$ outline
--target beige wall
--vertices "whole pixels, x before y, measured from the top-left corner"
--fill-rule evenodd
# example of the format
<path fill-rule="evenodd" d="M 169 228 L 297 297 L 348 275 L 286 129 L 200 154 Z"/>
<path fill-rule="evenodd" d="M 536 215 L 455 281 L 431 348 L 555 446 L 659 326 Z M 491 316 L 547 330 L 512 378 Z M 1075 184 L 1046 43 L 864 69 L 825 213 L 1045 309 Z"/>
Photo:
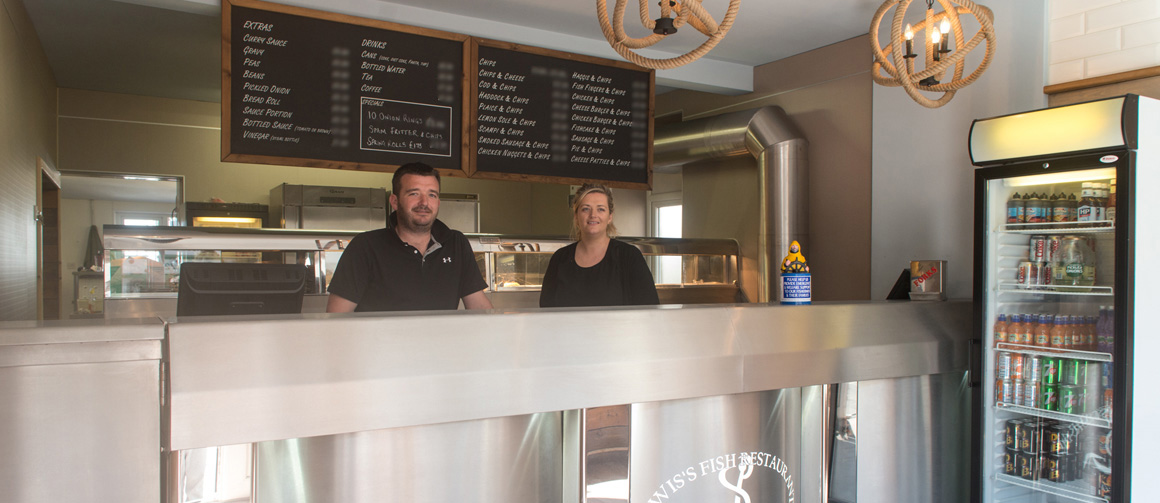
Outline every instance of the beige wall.
<path fill-rule="evenodd" d="M 810 166 L 809 247 L 803 251 L 811 267 L 814 300 L 857 300 L 870 298 L 871 116 L 872 82 L 869 75 L 870 47 L 864 36 L 760 66 L 755 71 L 754 93 L 733 97 L 679 90 L 656 97 L 657 116 L 680 111 L 686 120 L 772 105 L 781 106 L 809 141 L 808 157 Z M 750 156 L 688 166 L 683 169 L 685 237 L 735 238 L 743 245 L 743 285 L 755 286 L 758 227 L 758 200 L 756 163 Z M 754 291 L 747 288 L 747 294 L 755 299 Z"/>
<path fill-rule="evenodd" d="M 33 219 L 33 208 L 36 202 L 37 157 L 41 157 L 50 165 L 56 164 L 55 145 L 55 80 L 21 0 L 0 0 L 0 321 L 36 319 L 36 234 Z"/>
<path fill-rule="evenodd" d="M 220 111 L 219 104 L 66 89 L 60 89 L 60 169 L 180 175 L 185 177 L 186 201 L 205 201 L 215 197 L 231 202 L 268 203 L 270 189 L 282 183 L 363 187 L 388 187 L 391 179 L 390 174 L 254 164 L 225 163 L 220 161 Z M 554 234 L 567 233 L 567 214 L 533 213 L 533 202 L 567 198 L 567 186 L 540 185 L 521 182 L 492 181 L 445 177 L 442 188 L 447 192 L 479 194 L 482 203 L 481 228 L 482 232 Z"/>

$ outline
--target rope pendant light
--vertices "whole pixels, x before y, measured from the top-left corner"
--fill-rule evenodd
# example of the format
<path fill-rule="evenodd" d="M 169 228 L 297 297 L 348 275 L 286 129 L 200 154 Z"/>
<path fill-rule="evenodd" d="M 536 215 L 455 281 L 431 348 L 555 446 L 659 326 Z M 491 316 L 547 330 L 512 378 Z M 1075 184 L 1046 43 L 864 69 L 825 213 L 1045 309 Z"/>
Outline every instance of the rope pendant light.
<path fill-rule="evenodd" d="M 629 37 L 624 30 L 624 16 L 628 0 L 616 0 L 612 21 L 609 22 L 606 0 L 596 0 L 598 18 L 603 34 L 614 50 L 628 61 L 643 67 L 655 69 L 670 69 L 691 63 L 711 50 L 727 33 L 733 24 L 739 9 L 740 0 L 731 0 L 722 22 L 718 24 L 703 8 L 700 0 L 660 0 L 661 17 L 655 20 L 650 19 L 648 0 L 639 0 L 640 17 L 642 25 L 654 33 L 646 37 L 638 38 Z M 664 59 L 649 58 L 637 54 L 632 50 L 650 47 L 687 24 L 709 37 L 700 46 L 681 56 Z"/>
<path fill-rule="evenodd" d="M 912 27 L 908 24 L 904 27 L 905 13 L 913 0 L 886 0 L 874 15 L 869 32 L 874 55 L 872 77 L 877 84 L 890 87 L 901 86 L 912 99 L 927 108 L 938 108 L 949 102 L 956 92 L 977 80 L 989 65 L 993 57 L 995 40 L 992 10 L 968 0 L 936 0 L 943 10 L 936 14 L 933 8 L 934 0 L 926 0 L 927 8 L 924 19 Z M 986 43 L 984 57 L 978 68 L 964 78 L 965 59 L 967 54 L 984 42 Z M 891 7 L 895 9 L 890 31 L 890 44 L 884 49 L 880 46 L 878 35 L 881 22 Z M 924 69 L 916 73 L 914 66 L 913 40 L 917 32 L 925 47 Z M 965 40 L 960 19 L 961 15 L 972 15 L 977 21 L 981 29 L 969 40 Z M 941 97 L 933 99 L 927 97 L 919 91 L 943 93 Z M 953 65 L 952 78 L 947 82 L 941 82 Z M 951 50 L 951 33 L 960 46 Z"/>

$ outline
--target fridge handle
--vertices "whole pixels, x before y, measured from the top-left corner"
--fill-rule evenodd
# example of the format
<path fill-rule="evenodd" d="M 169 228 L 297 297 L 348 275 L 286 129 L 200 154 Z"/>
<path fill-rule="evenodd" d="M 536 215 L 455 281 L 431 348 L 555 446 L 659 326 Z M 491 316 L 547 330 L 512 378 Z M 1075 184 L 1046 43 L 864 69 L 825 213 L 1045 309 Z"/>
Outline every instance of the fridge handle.
<path fill-rule="evenodd" d="M 978 387 L 980 384 L 979 377 L 982 372 L 981 364 L 982 362 L 982 340 L 973 338 L 968 340 L 968 359 L 967 380 L 969 387 Z"/>

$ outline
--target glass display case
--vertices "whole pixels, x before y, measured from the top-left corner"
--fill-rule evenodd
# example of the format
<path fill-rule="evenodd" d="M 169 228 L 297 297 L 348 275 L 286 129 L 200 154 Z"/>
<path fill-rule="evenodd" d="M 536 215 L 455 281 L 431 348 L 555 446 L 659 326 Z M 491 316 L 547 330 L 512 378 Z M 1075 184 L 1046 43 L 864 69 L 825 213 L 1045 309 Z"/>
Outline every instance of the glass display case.
<path fill-rule="evenodd" d="M 180 266 L 186 262 L 253 262 L 298 264 L 307 266 L 310 271 L 303 308 L 304 312 L 324 312 L 326 287 L 346 245 L 359 232 L 197 227 L 145 227 L 108 225 L 104 227 L 106 317 L 135 316 L 170 316 L 175 313 Z M 739 283 L 739 245 L 734 240 L 621 237 L 617 238 L 640 248 L 656 278 L 659 268 L 679 264 L 681 282 L 657 283 L 661 303 L 722 303 L 745 302 Z M 552 254 L 573 241 L 558 237 L 468 234 L 480 271 L 488 285 L 488 296 L 497 308 L 536 307 L 544 273 Z"/>

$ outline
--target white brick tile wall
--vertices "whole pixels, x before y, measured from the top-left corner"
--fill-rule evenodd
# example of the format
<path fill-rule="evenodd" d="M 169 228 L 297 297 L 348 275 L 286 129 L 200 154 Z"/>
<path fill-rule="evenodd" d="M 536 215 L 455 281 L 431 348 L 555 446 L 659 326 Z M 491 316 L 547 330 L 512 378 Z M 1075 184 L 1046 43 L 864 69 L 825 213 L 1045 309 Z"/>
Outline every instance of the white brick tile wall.
<path fill-rule="evenodd" d="M 1121 0 L 1049 0 L 1049 19 L 1055 20 L 1059 18 L 1083 13 L 1099 7 L 1116 4 L 1121 2 Z"/>
<path fill-rule="evenodd" d="M 1151 67 L 1160 66 L 1160 0 L 1049 0 L 1047 5 L 1049 22 L 1047 83 L 1051 85 Z"/>
<path fill-rule="evenodd" d="M 1087 30 L 1089 32 L 1101 31 L 1160 17 L 1160 2 L 1153 0 L 1132 0 L 1090 10 L 1085 13 Z"/>
<path fill-rule="evenodd" d="M 1123 47 L 1126 49 L 1146 45 L 1160 43 L 1160 18 L 1154 20 L 1128 25 L 1123 27 Z"/>
<path fill-rule="evenodd" d="M 1087 34 L 1078 37 L 1063 39 L 1049 44 L 1049 51 L 1051 52 L 1050 63 L 1054 64 L 1072 60 L 1081 59 L 1103 54 L 1111 53 L 1121 49 L 1120 45 L 1122 38 L 1120 30 L 1116 29 Z"/>
<path fill-rule="evenodd" d="M 1049 68 L 1048 82 L 1070 82 L 1084 79 L 1085 71 L 1085 67 L 1084 60 L 1080 59 L 1050 65 Z"/>
<path fill-rule="evenodd" d="M 1086 59 L 1086 71 L 1089 76 L 1107 75 L 1160 65 L 1160 44 L 1154 44 L 1091 57 Z"/>
<path fill-rule="evenodd" d="M 1052 20 L 1049 27 L 1049 41 L 1054 42 L 1059 40 L 1077 37 L 1084 35 L 1085 31 L 1085 16 L 1082 13 L 1074 15 Z"/>

